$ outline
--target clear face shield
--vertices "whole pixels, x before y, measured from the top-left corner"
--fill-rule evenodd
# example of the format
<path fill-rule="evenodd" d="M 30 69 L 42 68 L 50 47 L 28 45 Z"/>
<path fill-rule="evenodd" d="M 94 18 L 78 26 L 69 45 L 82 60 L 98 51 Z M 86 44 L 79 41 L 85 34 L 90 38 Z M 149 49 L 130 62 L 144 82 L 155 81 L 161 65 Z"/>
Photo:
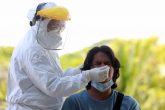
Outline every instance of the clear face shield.
<path fill-rule="evenodd" d="M 59 50 L 63 49 L 67 39 L 68 33 L 69 23 L 65 21 L 59 20 L 49 19 L 45 19 L 40 21 L 39 20 L 39 24 L 37 32 L 37 42 L 44 48 L 50 50 Z"/>

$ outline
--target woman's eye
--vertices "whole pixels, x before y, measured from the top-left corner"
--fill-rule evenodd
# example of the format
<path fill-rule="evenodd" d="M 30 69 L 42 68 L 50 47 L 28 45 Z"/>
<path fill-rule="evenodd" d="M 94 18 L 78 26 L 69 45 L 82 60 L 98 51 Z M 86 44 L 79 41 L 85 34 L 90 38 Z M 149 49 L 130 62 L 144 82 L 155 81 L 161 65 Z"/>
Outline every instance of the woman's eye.
<path fill-rule="evenodd" d="M 111 63 L 110 62 L 106 62 L 103 64 L 107 65 L 111 65 Z"/>

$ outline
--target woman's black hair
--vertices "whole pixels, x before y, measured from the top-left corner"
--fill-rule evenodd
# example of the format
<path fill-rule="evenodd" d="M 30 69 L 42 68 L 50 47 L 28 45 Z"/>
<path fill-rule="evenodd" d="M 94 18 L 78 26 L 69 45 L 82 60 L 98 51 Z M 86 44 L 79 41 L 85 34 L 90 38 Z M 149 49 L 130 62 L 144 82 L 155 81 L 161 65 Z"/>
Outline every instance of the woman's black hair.
<path fill-rule="evenodd" d="M 112 67 L 113 65 L 114 71 L 113 80 L 114 84 L 110 87 L 113 89 L 117 87 L 116 81 L 119 76 L 119 72 L 120 64 L 119 60 L 115 57 L 113 50 L 109 47 L 105 45 L 99 47 L 95 47 L 93 48 L 88 52 L 83 65 L 83 68 L 81 68 L 82 72 L 83 70 L 87 70 L 91 69 L 92 63 L 95 55 L 99 52 L 101 52 L 107 55 L 109 58 L 111 62 Z M 91 80 L 86 87 L 87 90 L 91 88 Z"/>

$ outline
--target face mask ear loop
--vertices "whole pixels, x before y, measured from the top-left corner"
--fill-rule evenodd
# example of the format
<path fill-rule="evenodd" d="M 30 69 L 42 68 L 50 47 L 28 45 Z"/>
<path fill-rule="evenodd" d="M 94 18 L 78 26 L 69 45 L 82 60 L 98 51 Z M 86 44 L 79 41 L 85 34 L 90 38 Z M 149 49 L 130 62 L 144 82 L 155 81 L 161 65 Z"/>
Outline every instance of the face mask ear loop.
<path fill-rule="evenodd" d="M 36 35 L 37 43 L 42 47 L 47 50 L 63 50 L 61 49 L 51 49 L 44 47 L 43 46 L 39 44 L 38 38 L 37 35 L 38 37 L 38 32 L 40 27 L 41 21 L 39 21 L 39 23 Z M 46 37 L 46 36 L 45 35 L 45 37 Z"/>

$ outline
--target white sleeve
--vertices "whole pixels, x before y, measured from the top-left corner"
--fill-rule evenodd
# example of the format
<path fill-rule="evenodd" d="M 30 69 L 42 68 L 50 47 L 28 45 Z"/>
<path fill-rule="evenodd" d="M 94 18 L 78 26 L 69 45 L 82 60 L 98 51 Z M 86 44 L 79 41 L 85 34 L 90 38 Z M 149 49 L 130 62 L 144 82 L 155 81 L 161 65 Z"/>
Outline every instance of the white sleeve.
<path fill-rule="evenodd" d="M 81 70 L 80 70 L 76 68 L 69 68 L 65 70 L 64 71 L 64 76 L 73 76 L 81 73 Z"/>
<path fill-rule="evenodd" d="M 81 69 L 83 66 L 82 64 L 74 68 L 69 68 L 64 71 L 64 75 L 67 76 L 71 76 L 79 74 L 82 72 Z"/>
<path fill-rule="evenodd" d="M 47 55 L 44 51 L 32 49 L 28 51 L 27 51 L 25 55 L 25 59 L 24 63 L 26 67 L 26 71 L 27 75 L 36 88 L 40 89 L 42 92 L 50 96 L 55 97 L 60 97 L 67 96 L 73 93 L 86 86 L 88 82 L 87 81 L 87 80 L 82 77 L 82 74 L 78 74 L 73 76 L 66 76 L 62 77 L 62 71 L 59 67 L 58 69 L 59 65 L 56 65 L 54 66 L 52 62 L 53 62 L 49 55 Z M 56 64 L 58 64 L 57 62 Z M 55 67 L 56 66 L 56 69 Z"/>

